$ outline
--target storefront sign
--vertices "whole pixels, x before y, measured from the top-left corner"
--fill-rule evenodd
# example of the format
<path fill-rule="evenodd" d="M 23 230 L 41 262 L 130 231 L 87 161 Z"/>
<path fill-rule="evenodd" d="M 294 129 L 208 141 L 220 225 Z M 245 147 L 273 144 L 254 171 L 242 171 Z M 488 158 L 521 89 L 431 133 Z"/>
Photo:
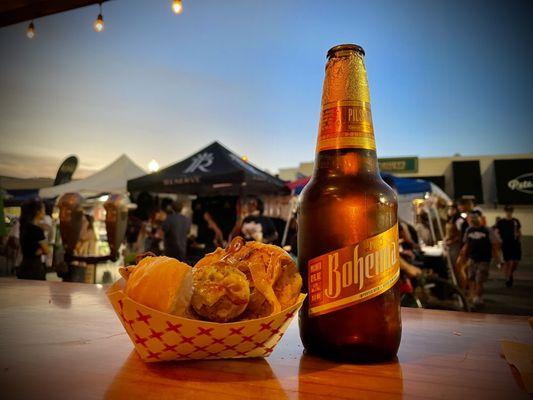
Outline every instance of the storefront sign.
<path fill-rule="evenodd" d="M 526 193 L 533 194 L 533 173 L 527 173 L 509 181 L 508 186 L 511 190 L 515 190 Z"/>
<path fill-rule="evenodd" d="M 418 172 L 418 157 L 402 157 L 400 158 L 381 158 L 378 160 L 379 166 L 381 172 L 400 173 L 414 173 Z"/>
<path fill-rule="evenodd" d="M 533 159 L 518 159 L 514 160 L 494 160 L 498 202 L 502 204 L 533 204 Z"/>

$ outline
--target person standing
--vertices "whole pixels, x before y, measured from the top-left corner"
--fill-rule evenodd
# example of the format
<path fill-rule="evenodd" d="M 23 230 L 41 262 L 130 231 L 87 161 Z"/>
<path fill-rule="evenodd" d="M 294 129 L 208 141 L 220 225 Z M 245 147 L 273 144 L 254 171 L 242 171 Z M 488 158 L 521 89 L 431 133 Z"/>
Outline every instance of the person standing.
<path fill-rule="evenodd" d="M 464 241 L 466 231 L 469 226 L 468 218 L 469 214 L 473 211 L 474 205 L 472 200 L 470 199 L 461 198 L 458 202 L 458 215 L 455 219 L 456 226 L 460 233 Z"/>
<path fill-rule="evenodd" d="M 7 272 L 9 276 L 12 270 L 15 272 L 17 266 L 21 263 L 22 257 L 20 247 L 20 219 L 15 219 L 9 231 L 6 246 L 7 268 Z"/>
<path fill-rule="evenodd" d="M 264 208 L 262 201 L 258 198 L 249 198 L 245 204 L 244 210 L 246 217 L 242 220 L 241 233 L 245 240 L 249 241 L 253 240 L 264 243 L 274 243 L 278 238 L 278 233 L 271 219 L 263 215 Z"/>
<path fill-rule="evenodd" d="M 196 238 L 196 242 L 205 246 L 204 252 L 209 253 L 213 251 L 218 247 L 223 247 L 224 243 L 224 238 L 223 233 L 215 219 L 212 212 L 208 211 L 209 207 L 207 202 L 198 201 L 194 206 L 193 222 L 197 227 Z"/>
<path fill-rule="evenodd" d="M 497 221 L 496 226 L 502 242 L 502 247 L 504 263 L 504 272 L 506 277 L 506 281 L 505 283 L 507 287 L 512 287 L 514 280 L 514 273 L 517 268 L 518 264 L 521 259 L 521 225 L 519 220 L 513 217 L 514 208 L 508 204 L 504 209 L 506 216 Z"/>
<path fill-rule="evenodd" d="M 17 277 L 20 279 L 45 280 L 46 274 L 46 269 L 41 257 L 48 254 L 48 244 L 43 230 L 39 225 L 45 214 L 45 209 L 41 199 L 34 199 L 26 202 L 22 207 L 20 222 L 20 244 L 22 255 L 22 261 L 17 271 Z"/>
<path fill-rule="evenodd" d="M 462 240 L 461 233 L 457 226 L 456 222 L 460 217 L 457 206 L 456 204 L 451 204 L 448 210 L 448 220 L 446 226 L 445 242 L 448 254 L 453 267 L 455 268 L 456 262 L 460 251 L 462 246 Z"/>
<path fill-rule="evenodd" d="M 465 236 L 465 243 L 461 252 L 460 258 L 469 259 L 468 263 L 465 263 L 467 270 L 468 285 L 470 290 L 470 294 L 473 299 L 473 305 L 478 306 L 483 305 L 483 298 L 484 284 L 488 278 L 490 262 L 494 256 L 498 255 L 498 242 L 493 231 L 482 224 L 482 217 L 480 211 L 471 211 L 469 218 L 470 226 L 466 229 Z"/>
<path fill-rule="evenodd" d="M 138 216 L 133 214 L 129 214 L 128 217 L 126 232 L 125 237 L 125 247 L 123 252 L 124 262 L 125 265 L 134 265 L 137 255 L 142 253 L 145 251 L 141 251 L 139 237 L 141 234 L 143 227 L 143 222 Z"/>
<path fill-rule="evenodd" d="M 204 229 L 207 229 L 207 233 L 206 236 L 210 238 L 206 242 L 206 250 L 210 249 L 211 252 L 218 247 L 222 247 L 224 241 L 222 232 L 212 215 L 207 211 L 205 211 L 202 217 L 205 222 Z"/>
<path fill-rule="evenodd" d="M 168 214 L 162 225 L 162 229 L 164 233 L 164 240 L 165 254 L 166 256 L 175 258 L 181 261 L 186 261 L 187 251 L 187 240 L 191 225 L 191 220 L 181 213 L 183 206 L 181 203 L 173 202 L 168 209 Z"/>
<path fill-rule="evenodd" d="M 53 203 L 49 202 L 44 203 L 45 213 L 41 221 L 39 221 L 39 225 L 43 230 L 49 247 L 49 251 L 47 255 L 43 255 L 42 258 L 45 267 L 52 267 L 53 252 L 54 242 L 54 222 L 52 217 L 53 207 Z"/>
<path fill-rule="evenodd" d="M 75 255 L 84 257 L 95 256 L 97 248 L 97 237 L 94 226 L 94 216 L 85 213 L 82 220 L 82 226 L 79 240 L 74 251 Z M 95 265 L 88 265 L 85 261 L 80 261 L 77 266 L 71 266 L 71 277 L 73 282 L 81 282 L 90 283 L 95 282 Z"/>

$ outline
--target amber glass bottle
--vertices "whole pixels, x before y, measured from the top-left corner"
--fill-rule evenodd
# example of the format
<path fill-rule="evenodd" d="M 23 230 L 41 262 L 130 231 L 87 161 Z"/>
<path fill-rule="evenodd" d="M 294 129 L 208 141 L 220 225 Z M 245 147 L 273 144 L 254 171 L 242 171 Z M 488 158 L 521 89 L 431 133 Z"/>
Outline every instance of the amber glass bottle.
<path fill-rule="evenodd" d="M 308 296 L 300 312 L 300 332 L 304 346 L 308 352 L 330 358 L 358 362 L 387 360 L 396 356 L 401 336 L 400 297 L 398 288 L 399 266 L 397 213 L 397 201 L 394 193 L 380 177 L 377 160 L 363 48 L 356 45 L 340 45 L 329 50 L 323 92 L 315 165 L 312 178 L 302 193 L 298 219 L 298 261 Z"/>

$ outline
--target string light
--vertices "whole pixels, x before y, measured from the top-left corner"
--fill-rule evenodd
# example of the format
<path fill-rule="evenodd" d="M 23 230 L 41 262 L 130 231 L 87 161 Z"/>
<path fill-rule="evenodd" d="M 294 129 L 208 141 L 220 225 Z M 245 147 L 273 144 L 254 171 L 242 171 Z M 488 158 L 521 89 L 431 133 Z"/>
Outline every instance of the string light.
<path fill-rule="evenodd" d="M 104 22 L 102 12 L 102 5 L 103 4 L 99 3 L 99 8 L 100 12 L 93 26 L 96 32 L 101 32 L 104 28 Z"/>
<path fill-rule="evenodd" d="M 35 37 L 35 27 L 33 21 L 33 19 L 28 26 L 27 31 L 26 29 L 26 34 L 27 38 L 32 39 Z"/>
<path fill-rule="evenodd" d="M 242 156 L 242 161 L 247 162 L 248 162 L 248 157 L 245 155 Z"/>
<path fill-rule="evenodd" d="M 182 0 L 173 0 L 172 7 L 173 12 L 176 14 L 181 14 L 183 10 Z"/>

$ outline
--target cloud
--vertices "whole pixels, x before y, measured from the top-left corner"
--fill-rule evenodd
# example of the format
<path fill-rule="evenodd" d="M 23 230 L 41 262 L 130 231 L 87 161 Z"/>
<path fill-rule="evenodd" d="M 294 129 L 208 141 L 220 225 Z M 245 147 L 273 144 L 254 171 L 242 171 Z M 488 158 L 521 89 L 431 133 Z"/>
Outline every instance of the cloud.
<path fill-rule="evenodd" d="M 62 159 L 48 156 L 34 155 L 23 155 L 15 153 L 4 152 L 0 152 L 0 175 L 24 178 L 45 177 L 54 178 L 56 174 Z M 81 179 L 90 175 L 98 170 L 97 168 L 80 165 L 73 176 L 77 179 Z"/>

